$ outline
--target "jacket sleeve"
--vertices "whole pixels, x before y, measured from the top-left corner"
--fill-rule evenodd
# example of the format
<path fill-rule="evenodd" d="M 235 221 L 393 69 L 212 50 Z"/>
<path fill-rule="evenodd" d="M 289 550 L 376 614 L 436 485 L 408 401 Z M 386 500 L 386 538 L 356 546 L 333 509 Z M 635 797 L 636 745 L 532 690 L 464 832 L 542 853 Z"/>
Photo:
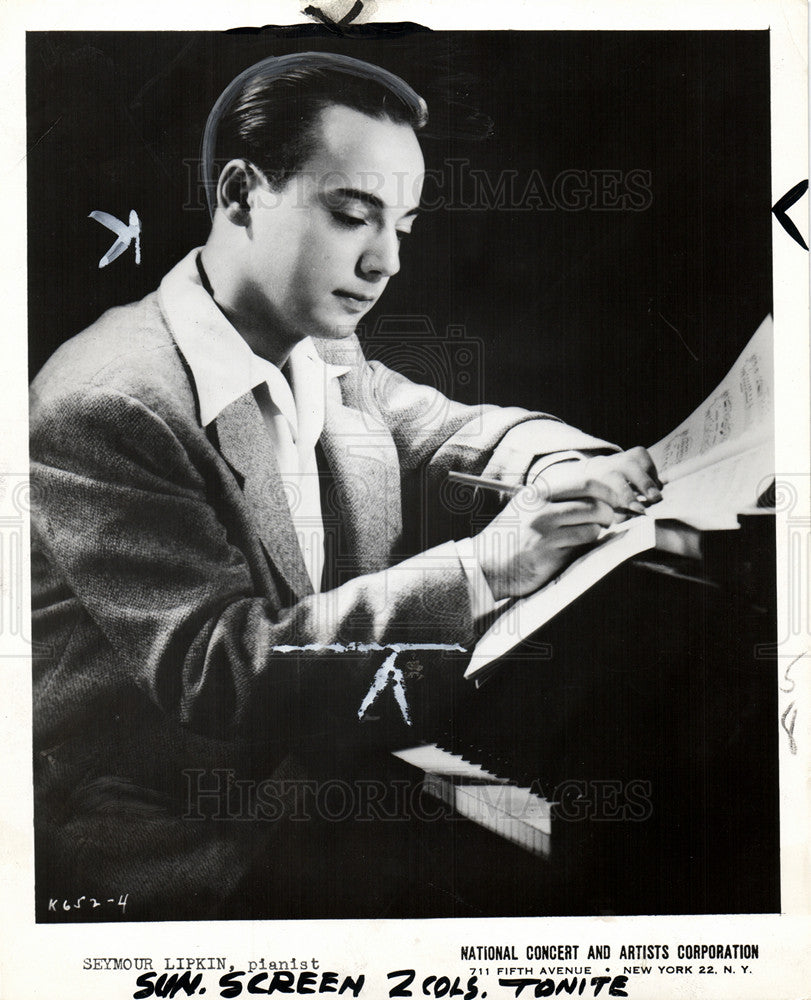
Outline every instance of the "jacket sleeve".
<path fill-rule="evenodd" d="M 32 400 L 31 433 L 34 544 L 54 567 L 140 689 L 165 712 L 187 725 L 226 739 L 246 726 L 282 724 L 296 717 L 300 701 L 325 686 L 347 704 L 338 706 L 338 714 L 354 717 L 379 660 L 362 657 L 362 672 L 344 685 L 340 680 L 347 658 L 312 650 L 303 655 L 279 647 L 410 641 L 470 644 L 473 638 L 468 587 L 453 546 L 441 546 L 387 570 L 356 578 L 332 591 L 308 597 L 283 610 L 258 595 L 244 554 L 232 541 L 210 498 L 211 484 L 167 422 L 140 401 L 118 392 L 93 387 L 48 401 Z"/>
<path fill-rule="evenodd" d="M 496 479 L 523 483 L 530 468 L 537 459 L 560 452 L 612 452 L 620 450 L 616 446 L 570 426 L 552 415 L 516 407 L 500 407 L 489 405 L 468 406 L 453 401 L 431 387 L 414 383 L 378 362 L 369 362 L 367 392 L 371 393 L 394 437 L 404 472 L 426 464 L 430 473 L 440 475 L 451 469 L 482 474 Z"/>

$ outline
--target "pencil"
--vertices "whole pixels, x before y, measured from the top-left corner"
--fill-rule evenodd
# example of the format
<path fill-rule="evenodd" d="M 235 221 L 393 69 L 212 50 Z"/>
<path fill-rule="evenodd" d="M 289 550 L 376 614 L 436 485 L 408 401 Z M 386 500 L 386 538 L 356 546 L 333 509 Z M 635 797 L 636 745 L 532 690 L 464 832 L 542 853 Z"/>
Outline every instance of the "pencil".
<path fill-rule="evenodd" d="M 496 480 L 477 476 L 465 473 L 453 471 L 449 471 L 448 476 L 448 480 L 473 487 L 485 489 L 502 493 L 510 496 L 514 496 L 520 492 L 526 486 L 509 484 Z"/>
<path fill-rule="evenodd" d="M 473 487 L 485 489 L 501 493 L 513 497 L 524 489 L 526 484 L 522 485 L 509 484 L 496 480 L 455 471 L 448 471 L 448 480 Z M 642 512 L 620 507 L 615 509 L 617 513 L 627 518 L 639 516 Z"/>

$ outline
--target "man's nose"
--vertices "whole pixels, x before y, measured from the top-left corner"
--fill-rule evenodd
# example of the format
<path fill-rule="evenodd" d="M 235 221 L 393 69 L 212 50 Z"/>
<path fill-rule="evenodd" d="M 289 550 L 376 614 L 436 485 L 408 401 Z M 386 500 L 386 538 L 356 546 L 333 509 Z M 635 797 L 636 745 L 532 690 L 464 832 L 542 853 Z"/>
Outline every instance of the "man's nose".
<path fill-rule="evenodd" d="M 370 280 L 390 277 L 396 274 L 400 268 L 399 254 L 400 246 L 396 231 L 390 230 L 380 230 L 361 255 L 359 262 L 359 269 L 363 276 Z"/>

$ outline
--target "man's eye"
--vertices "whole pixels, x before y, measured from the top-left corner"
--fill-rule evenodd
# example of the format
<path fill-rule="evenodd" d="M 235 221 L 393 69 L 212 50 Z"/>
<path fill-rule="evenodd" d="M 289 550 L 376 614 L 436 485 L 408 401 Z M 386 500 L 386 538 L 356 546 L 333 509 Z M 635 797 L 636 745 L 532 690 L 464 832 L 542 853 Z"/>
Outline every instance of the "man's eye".
<path fill-rule="evenodd" d="M 334 219 L 341 225 L 347 228 L 355 228 L 366 225 L 366 219 L 363 217 L 354 216 L 343 212 L 333 211 L 332 214 Z"/>
<path fill-rule="evenodd" d="M 397 230 L 396 233 L 398 241 L 401 242 L 407 237 L 411 235 L 410 231 Z"/>

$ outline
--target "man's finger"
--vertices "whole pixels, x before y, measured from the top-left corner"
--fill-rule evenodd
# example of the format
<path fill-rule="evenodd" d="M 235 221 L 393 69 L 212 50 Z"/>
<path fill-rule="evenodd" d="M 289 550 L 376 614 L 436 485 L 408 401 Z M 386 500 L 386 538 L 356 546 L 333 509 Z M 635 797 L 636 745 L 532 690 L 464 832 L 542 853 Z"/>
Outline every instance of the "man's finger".
<path fill-rule="evenodd" d="M 552 499 L 557 502 L 585 500 L 591 499 L 601 501 L 613 507 L 616 506 L 616 498 L 612 489 L 603 479 L 595 476 L 587 471 L 584 463 L 579 469 L 571 470 L 571 478 L 556 489 L 552 495 Z"/>
<path fill-rule="evenodd" d="M 643 485 L 647 479 L 650 483 L 656 490 L 661 490 L 662 486 L 655 463 L 646 449 L 640 446 L 625 451 L 624 456 L 630 459 L 629 472 L 629 477 L 635 484 L 640 486 L 640 491 L 647 495 L 646 490 L 651 487 Z M 641 476 L 642 480 L 638 482 L 635 473 L 638 469 L 636 474 Z"/>
<path fill-rule="evenodd" d="M 660 490 L 656 483 L 646 472 L 635 466 L 623 470 L 627 481 L 631 486 L 635 496 L 643 496 L 647 502 L 654 503 L 659 501 L 663 498 Z"/>
<path fill-rule="evenodd" d="M 644 513 L 645 508 L 637 499 L 637 491 L 631 484 L 623 472 L 614 470 L 605 479 L 606 485 L 610 487 L 612 493 L 611 506 L 616 509 L 633 511 L 637 513 Z"/>
<path fill-rule="evenodd" d="M 605 502 L 591 499 L 576 500 L 555 502 L 549 505 L 533 520 L 533 526 L 540 532 L 548 532 L 551 528 L 568 525 L 591 524 L 595 523 L 603 527 L 608 526 L 616 521 L 613 508 Z"/>
<path fill-rule="evenodd" d="M 644 463 L 635 459 L 628 453 L 628 460 L 622 463 L 619 470 L 638 494 L 645 497 L 649 502 L 656 502 L 662 499 L 658 478 L 655 474 L 655 469 L 649 461 Z"/>
<path fill-rule="evenodd" d="M 595 523 L 605 527 L 609 526 L 616 521 L 615 511 L 611 504 L 597 499 L 588 499 L 577 501 L 570 501 L 559 505 L 562 509 L 559 524 L 590 524 Z"/>
<path fill-rule="evenodd" d="M 558 548 L 570 548 L 593 543 L 598 537 L 602 529 L 600 523 L 591 523 L 589 524 L 578 524 L 562 526 L 555 535 L 553 544 Z"/>

